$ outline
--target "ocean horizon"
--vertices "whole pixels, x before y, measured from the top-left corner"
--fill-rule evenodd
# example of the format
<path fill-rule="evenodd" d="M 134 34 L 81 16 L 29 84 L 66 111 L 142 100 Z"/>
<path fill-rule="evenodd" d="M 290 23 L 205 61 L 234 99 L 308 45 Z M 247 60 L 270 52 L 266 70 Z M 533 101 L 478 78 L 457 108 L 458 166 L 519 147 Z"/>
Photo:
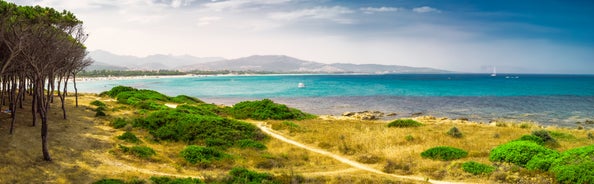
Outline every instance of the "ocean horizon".
<path fill-rule="evenodd" d="M 81 81 L 76 83 L 80 92 L 100 93 L 118 85 L 123 85 L 143 89 L 152 89 L 171 96 L 183 94 L 201 99 L 208 103 L 231 105 L 241 101 L 267 98 L 310 113 L 322 115 L 339 115 L 345 112 L 353 112 L 369 110 L 398 114 L 393 118 L 410 117 L 414 114 L 419 114 L 452 118 L 462 118 L 477 122 L 504 121 L 524 122 L 528 121 L 546 125 L 569 127 L 576 127 L 576 123 L 594 119 L 594 75 L 530 74 L 499 74 L 493 77 L 488 74 L 334 74 L 319 74 L 311 75 L 294 74 L 290 75 L 187 76 L 183 77 Z M 300 82 L 303 86 L 299 87 Z"/>

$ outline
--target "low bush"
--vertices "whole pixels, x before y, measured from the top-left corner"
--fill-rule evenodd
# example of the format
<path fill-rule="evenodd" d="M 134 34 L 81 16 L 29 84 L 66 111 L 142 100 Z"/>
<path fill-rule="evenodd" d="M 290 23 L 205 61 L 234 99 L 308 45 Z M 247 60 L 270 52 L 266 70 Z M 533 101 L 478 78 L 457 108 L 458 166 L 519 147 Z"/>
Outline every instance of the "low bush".
<path fill-rule="evenodd" d="M 554 163 L 556 163 L 558 158 L 560 157 L 560 154 L 556 152 L 553 152 L 548 154 L 544 153 L 540 153 L 531 158 L 526 164 L 526 168 L 530 170 L 535 170 L 548 171 Z"/>
<path fill-rule="evenodd" d="M 230 176 L 226 179 L 225 183 L 240 184 L 249 184 L 270 183 L 272 184 L 279 183 L 281 182 L 275 180 L 275 179 L 272 174 L 266 173 L 261 173 L 253 171 L 251 171 L 245 168 L 241 167 L 234 167 L 229 173 Z"/>
<path fill-rule="evenodd" d="M 121 118 L 117 118 L 111 121 L 113 122 L 110 123 L 112 127 L 117 129 L 125 127 L 128 123 L 125 119 Z"/>
<path fill-rule="evenodd" d="M 427 158 L 437 160 L 442 160 L 446 161 L 453 160 L 465 157 L 468 155 L 468 152 L 461 149 L 452 147 L 444 146 L 437 146 L 439 147 L 434 147 L 427 150 L 421 153 L 422 158 Z"/>
<path fill-rule="evenodd" d="M 460 130 L 457 127 L 453 127 L 446 133 L 450 136 L 455 138 L 459 138 L 463 137 L 463 135 Z"/>
<path fill-rule="evenodd" d="M 105 179 L 102 179 L 95 182 L 92 183 L 94 184 L 125 184 L 127 183 L 123 180 L 119 179 L 114 179 L 109 178 Z"/>
<path fill-rule="evenodd" d="M 181 103 L 192 104 L 200 104 L 204 103 L 204 102 L 196 98 L 184 95 L 178 95 L 178 96 L 171 98 L 170 101 L 173 102 L 183 104 Z"/>
<path fill-rule="evenodd" d="M 551 172 L 555 174 L 555 177 L 558 183 L 569 184 L 590 184 L 594 183 L 594 161 L 589 160 L 591 161 L 587 161 L 575 164 L 566 165 L 562 165 L 551 168 Z"/>
<path fill-rule="evenodd" d="M 123 140 L 127 142 L 134 143 L 140 143 L 141 141 L 141 140 L 137 138 L 134 134 L 128 131 L 127 131 L 121 135 L 117 137 L 118 139 Z"/>
<path fill-rule="evenodd" d="M 470 161 L 462 164 L 462 169 L 466 172 L 476 175 L 483 174 L 488 174 L 492 173 L 495 169 L 495 167 L 489 165 L 476 162 L 472 161 Z"/>
<path fill-rule="evenodd" d="M 107 115 L 104 111 L 100 110 L 96 110 L 95 118 L 96 117 L 102 117 Z"/>
<path fill-rule="evenodd" d="M 134 126 L 148 129 L 150 134 L 157 140 L 163 140 L 184 141 L 190 144 L 201 143 L 205 143 L 207 139 L 218 139 L 218 143 L 225 142 L 235 146 L 239 146 L 237 141 L 245 139 L 250 139 L 254 141 L 263 141 L 266 137 L 257 127 L 251 124 L 217 116 L 210 116 L 186 113 L 190 108 L 188 107 L 184 109 L 168 109 L 156 111 L 143 118 L 135 119 Z M 211 140 L 211 143 L 216 143 Z"/>
<path fill-rule="evenodd" d="M 125 153 L 128 153 L 136 156 L 142 158 L 147 159 L 154 155 L 156 155 L 156 153 L 152 148 L 144 146 L 136 146 L 128 147 L 121 145 L 119 145 L 121 150 Z"/>
<path fill-rule="evenodd" d="M 544 141 L 545 145 L 554 145 L 558 144 L 556 140 L 550 135 L 548 131 L 544 130 L 537 130 L 532 132 L 532 135 L 536 136 L 540 138 Z"/>
<path fill-rule="evenodd" d="M 204 182 L 199 179 L 191 178 L 173 178 L 161 176 L 162 177 L 156 177 L 154 176 L 150 178 L 150 182 L 151 181 L 155 184 L 203 184 Z"/>
<path fill-rule="evenodd" d="M 240 148 L 252 148 L 260 150 L 265 150 L 267 147 L 262 143 L 258 141 L 256 141 L 249 139 L 241 139 L 243 140 L 239 140 L 237 143 Z"/>
<path fill-rule="evenodd" d="M 269 119 L 280 120 L 286 120 L 295 119 L 299 120 L 312 118 L 316 116 L 308 114 L 296 109 L 290 108 L 285 105 L 275 103 L 269 99 L 264 99 L 259 101 L 244 101 L 236 104 L 230 109 L 230 113 L 234 118 L 241 119 L 246 119 L 265 120 Z"/>
<path fill-rule="evenodd" d="M 91 102 L 90 105 L 98 106 L 99 107 L 103 106 L 104 108 L 106 105 L 106 104 L 98 100 L 95 100 Z"/>
<path fill-rule="evenodd" d="M 198 146 L 194 145 L 190 145 L 180 152 L 180 156 L 190 163 L 195 164 L 209 164 L 213 161 L 216 160 L 220 160 L 228 157 L 230 156 L 221 151 L 214 148 Z"/>
<path fill-rule="evenodd" d="M 396 127 L 400 128 L 413 127 L 418 127 L 423 125 L 421 123 L 411 119 L 398 119 L 391 122 L 386 126 L 391 127 Z"/>
<path fill-rule="evenodd" d="M 114 87 L 108 91 L 104 92 L 101 93 L 109 96 L 113 98 L 114 98 L 119 94 L 123 92 L 134 91 L 138 90 L 136 89 L 131 87 L 125 86 L 120 86 L 122 85 Z"/>
<path fill-rule="evenodd" d="M 514 141 L 528 141 L 536 143 L 540 145 L 544 145 L 544 143 L 543 139 L 537 136 L 533 135 L 523 135 L 523 136 L 516 140 Z"/>
<path fill-rule="evenodd" d="M 496 147 L 492 150 L 490 154 L 489 159 L 494 162 L 507 162 L 515 164 L 523 167 L 535 156 L 539 154 L 547 155 L 550 154 L 554 154 L 553 150 L 546 148 L 536 143 L 529 141 L 513 141 L 508 143 L 500 145 Z"/>

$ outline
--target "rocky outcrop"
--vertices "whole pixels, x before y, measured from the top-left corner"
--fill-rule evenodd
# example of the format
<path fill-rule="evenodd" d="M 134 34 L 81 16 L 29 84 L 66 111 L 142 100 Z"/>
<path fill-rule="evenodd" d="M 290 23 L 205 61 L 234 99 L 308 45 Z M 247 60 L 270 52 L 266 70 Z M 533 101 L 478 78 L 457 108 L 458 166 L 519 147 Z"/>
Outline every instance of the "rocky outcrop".
<path fill-rule="evenodd" d="M 344 116 L 362 120 L 377 120 L 382 118 L 383 116 L 384 118 L 384 113 L 379 111 L 364 111 L 360 112 L 346 112 L 341 115 Z"/>

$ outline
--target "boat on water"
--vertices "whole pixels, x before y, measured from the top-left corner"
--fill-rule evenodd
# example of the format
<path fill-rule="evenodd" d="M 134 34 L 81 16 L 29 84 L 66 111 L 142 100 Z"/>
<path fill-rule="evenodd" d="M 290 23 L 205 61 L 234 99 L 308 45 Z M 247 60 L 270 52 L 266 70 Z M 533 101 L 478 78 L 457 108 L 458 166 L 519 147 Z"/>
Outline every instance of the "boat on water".
<path fill-rule="evenodd" d="M 306 87 L 304 83 L 300 82 L 300 84 L 299 82 L 297 87 L 300 88 L 305 88 Z"/>
<path fill-rule="evenodd" d="M 496 72 L 496 67 L 493 68 L 493 74 L 492 72 L 491 76 L 494 77 L 497 75 Z"/>

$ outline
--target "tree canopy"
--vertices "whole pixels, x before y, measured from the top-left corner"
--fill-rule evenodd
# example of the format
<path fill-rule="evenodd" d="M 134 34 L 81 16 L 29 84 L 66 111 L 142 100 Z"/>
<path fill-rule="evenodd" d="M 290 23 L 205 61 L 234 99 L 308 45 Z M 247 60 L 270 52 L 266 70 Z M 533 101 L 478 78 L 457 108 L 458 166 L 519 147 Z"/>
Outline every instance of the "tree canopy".
<path fill-rule="evenodd" d="M 32 6 L 22 6 L 0 0 L 0 88 L 2 105 L 8 105 L 12 120 L 10 131 L 12 135 L 17 111 L 22 108 L 25 95 L 31 96 L 31 102 L 32 125 L 35 126 L 38 115 L 41 120 L 42 151 L 44 160 L 51 160 L 47 146 L 47 114 L 49 103 L 53 103 L 53 98 L 56 91 L 61 101 L 64 118 L 66 118 L 66 112 L 64 106 L 64 99 L 67 93 L 67 85 L 70 78 L 74 81 L 77 73 L 91 64 L 92 60 L 86 58 L 87 52 L 84 43 L 88 35 L 84 33 L 83 22 L 72 13 L 66 10 L 60 11 L 48 7 Z"/>

